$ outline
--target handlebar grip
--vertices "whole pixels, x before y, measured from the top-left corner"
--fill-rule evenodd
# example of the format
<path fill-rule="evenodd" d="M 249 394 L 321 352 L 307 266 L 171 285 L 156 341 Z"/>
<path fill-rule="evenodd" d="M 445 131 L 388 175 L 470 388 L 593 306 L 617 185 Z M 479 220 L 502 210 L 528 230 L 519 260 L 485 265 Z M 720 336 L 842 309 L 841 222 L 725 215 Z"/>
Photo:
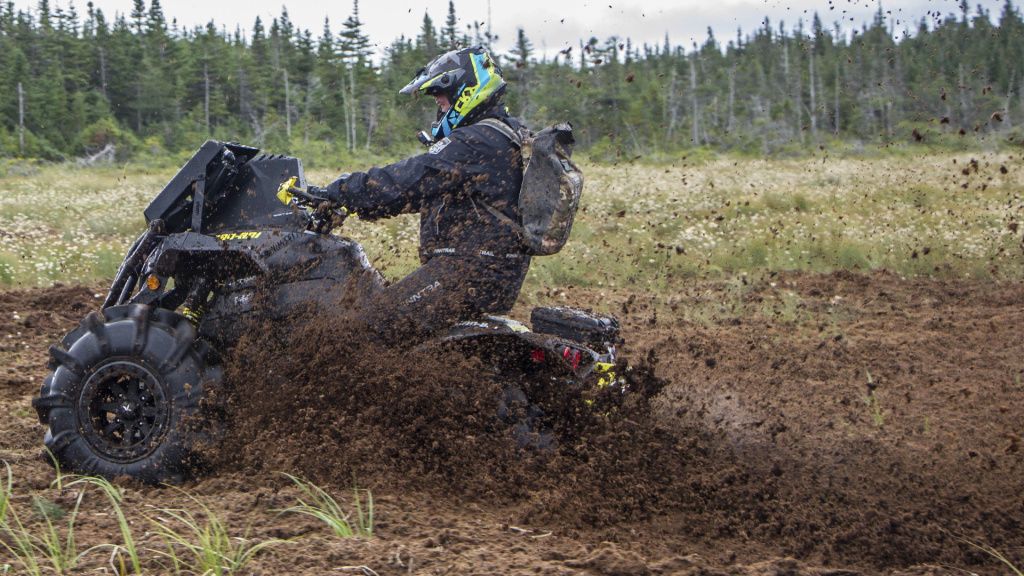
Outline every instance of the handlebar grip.
<path fill-rule="evenodd" d="M 292 190 L 296 190 L 295 185 L 297 182 L 297 177 L 291 177 L 280 185 L 277 192 L 277 197 L 284 205 L 290 205 L 294 197 Z"/>

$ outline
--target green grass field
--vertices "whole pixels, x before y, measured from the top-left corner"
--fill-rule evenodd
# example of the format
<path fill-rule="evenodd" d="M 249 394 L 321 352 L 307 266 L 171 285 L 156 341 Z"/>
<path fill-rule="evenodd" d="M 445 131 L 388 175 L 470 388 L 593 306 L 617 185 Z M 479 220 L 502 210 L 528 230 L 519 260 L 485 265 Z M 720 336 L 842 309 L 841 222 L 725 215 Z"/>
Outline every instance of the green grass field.
<path fill-rule="evenodd" d="M 583 165 L 586 178 L 583 201 L 569 246 L 557 256 L 535 259 L 525 293 L 532 288 L 572 285 L 586 287 L 629 287 L 659 291 L 670 290 L 676 280 L 688 277 L 728 278 L 784 270 L 887 269 L 903 275 L 1014 278 L 1024 277 L 1024 260 L 1019 223 L 1024 216 L 1024 164 L 1020 154 L 1008 152 L 880 158 L 812 158 L 781 160 L 757 160 L 723 157 L 695 162 L 684 157 L 665 164 Z M 143 228 L 142 210 L 173 174 L 173 169 L 150 170 L 128 166 L 84 169 L 70 166 L 44 166 L 24 175 L 0 178 L 0 287 L 26 287 L 54 283 L 103 283 L 113 275 L 128 245 Z M 417 217 L 405 216 L 381 223 L 349 222 L 341 232 L 363 242 L 372 260 L 391 278 L 399 277 L 416 266 Z M 323 170 L 309 173 L 311 183 L 325 183 L 336 175 Z"/>

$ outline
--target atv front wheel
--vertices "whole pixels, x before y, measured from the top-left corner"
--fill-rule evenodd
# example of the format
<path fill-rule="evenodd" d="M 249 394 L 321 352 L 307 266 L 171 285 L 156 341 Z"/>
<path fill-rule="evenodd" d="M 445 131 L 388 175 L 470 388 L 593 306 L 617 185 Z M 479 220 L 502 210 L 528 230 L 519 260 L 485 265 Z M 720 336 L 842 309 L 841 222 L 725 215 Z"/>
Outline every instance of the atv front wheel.
<path fill-rule="evenodd" d="M 196 340 L 196 332 L 189 320 L 171 311 L 138 304 L 107 308 L 102 315 L 93 312 L 57 346 L 50 347 L 52 373 L 45 380 L 39 397 L 33 400 L 41 422 L 50 426 L 43 440 L 56 461 L 65 469 L 112 478 L 125 475 L 150 483 L 178 481 L 198 464 L 193 452 L 202 435 L 198 410 L 204 391 L 220 382 L 220 369 L 206 364 L 207 347 Z"/>

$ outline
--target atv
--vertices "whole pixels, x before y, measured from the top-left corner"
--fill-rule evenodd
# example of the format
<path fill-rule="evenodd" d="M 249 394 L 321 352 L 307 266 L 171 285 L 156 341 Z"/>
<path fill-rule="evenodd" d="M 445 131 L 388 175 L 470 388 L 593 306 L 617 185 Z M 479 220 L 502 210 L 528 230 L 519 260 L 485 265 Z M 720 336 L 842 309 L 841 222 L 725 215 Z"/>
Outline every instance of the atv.
<path fill-rule="evenodd" d="M 127 476 L 148 483 L 179 481 L 201 469 L 198 446 L 216 439 L 217 424 L 224 419 L 203 400 L 223 387 L 221 362 L 245 330 L 246 322 L 259 317 L 284 321 L 303 307 L 339 301 L 337 290 L 371 290 L 384 284 L 357 242 L 331 232 L 344 221 L 344 209 L 327 207 L 307 192 L 301 161 L 287 156 L 261 154 L 257 148 L 211 140 L 203 144 L 144 211 L 148 229 L 132 244 L 99 311 L 91 312 L 56 345 L 50 347 L 49 373 L 32 403 L 47 430 L 43 441 L 54 462 L 64 469 L 111 478 Z M 485 316 L 456 324 L 432 340 L 477 356 L 495 371 L 528 374 L 534 386 L 581 386 L 614 387 L 618 325 L 615 319 L 565 307 L 533 309 L 531 316 L 532 330 L 520 322 L 502 316 Z M 520 429 L 537 430 L 541 415 L 529 406 L 522 388 L 507 388 L 499 402 L 499 416 Z M 528 405 L 514 419 L 512 405 Z M 348 282 L 356 278 L 371 278 L 370 282 Z"/>

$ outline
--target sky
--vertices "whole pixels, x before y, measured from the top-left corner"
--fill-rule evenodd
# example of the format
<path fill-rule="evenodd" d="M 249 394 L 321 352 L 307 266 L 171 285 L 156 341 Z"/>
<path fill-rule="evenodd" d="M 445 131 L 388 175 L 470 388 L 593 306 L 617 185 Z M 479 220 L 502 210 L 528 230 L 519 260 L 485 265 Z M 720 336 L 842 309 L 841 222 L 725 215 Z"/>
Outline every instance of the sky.
<path fill-rule="evenodd" d="M 499 53 L 506 53 L 514 44 L 518 28 L 522 27 L 537 52 L 551 53 L 594 36 L 603 42 L 607 37 L 632 38 L 634 45 L 663 43 L 667 33 L 672 44 L 689 47 L 693 42 L 703 43 L 710 25 L 721 42 L 735 38 L 738 26 L 748 32 L 760 26 L 766 16 L 776 27 L 781 20 L 790 28 L 802 17 L 807 26 L 816 11 L 827 25 L 840 20 L 846 28 L 870 20 L 878 8 L 878 2 L 862 0 L 647 0 L 475 0 L 454 0 L 461 30 L 475 22 L 490 23 L 492 32 L 499 37 L 494 46 Z M 320 35 L 325 17 L 329 17 L 335 33 L 352 11 L 352 1 L 312 2 L 308 0 L 217 0 L 200 4 L 194 1 L 161 0 L 167 19 L 177 18 L 179 25 L 190 27 L 213 20 L 232 32 L 238 24 L 245 30 L 250 30 L 257 14 L 267 23 L 280 14 L 282 5 L 287 5 L 290 17 L 299 27 L 310 29 L 316 38 Z M 448 0 L 363 0 L 358 7 L 365 31 L 379 51 L 399 36 L 416 37 L 426 10 L 439 28 L 447 16 Z M 959 11 L 957 0 L 890 0 L 882 2 L 883 9 L 892 20 L 897 31 L 915 30 L 917 21 Z M 116 12 L 126 14 L 131 11 L 132 0 L 92 0 L 111 19 Z M 982 5 L 997 19 L 1005 0 L 968 0 L 971 7 Z M 15 6 L 25 9 L 35 8 L 34 0 L 15 0 Z M 74 0 L 79 14 L 84 13 L 86 0 Z M 51 0 L 51 4 L 67 7 L 69 0 Z"/>

